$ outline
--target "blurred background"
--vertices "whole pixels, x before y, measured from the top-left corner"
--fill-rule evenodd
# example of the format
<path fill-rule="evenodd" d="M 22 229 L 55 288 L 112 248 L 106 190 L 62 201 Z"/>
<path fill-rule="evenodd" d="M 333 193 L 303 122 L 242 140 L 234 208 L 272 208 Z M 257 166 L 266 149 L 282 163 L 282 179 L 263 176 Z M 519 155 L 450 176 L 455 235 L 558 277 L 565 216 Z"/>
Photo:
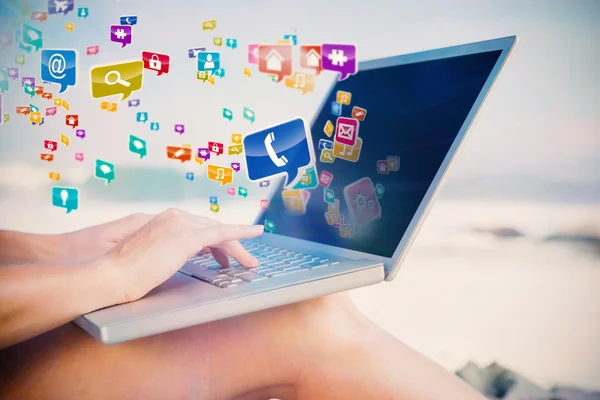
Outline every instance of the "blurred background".
<path fill-rule="evenodd" d="M 324 71 L 317 79 L 315 93 L 304 94 L 273 82 L 247 63 L 247 44 L 275 42 L 288 34 L 297 35 L 299 45 L 332 42 L 355 43 L 360 61 L 517 34 L 519 41 L 476 121 L 410 253 L 395 281 L 351 291 L 357 306 L 385 330 L 453 371 L 461 369 L 461 375 L 492 397 L 500 397 L 498 373 L 525 384 L 512 385 L 512 398 L 549 398 L 551 387 L 578 387 L 588 391 L 600 390 L 600 97 L 598 70 L 600 63 L 600 2 L 594 0 L 566 1 L 403 1 L 309 0 L 291 4 L 274 1 L 234 1 L 208 2 L 141 0 L 75 0 L 75 9 L 66 15 L 54 14 L 44 21 L 30 20 L 31 11 L 47 11 L 47 1 L 31 0 L 29 10 L 25 1 L 0 0 L 1 32 L 16 33 L 15 10 L 28 13 L 21 21 L 43 31 L 43 48 L 78 50 L 78 83 L 59 96 L 57 84 L 43 86 L 69 103 L 72 110 L 59 109 L 56 116 L 46 116 L 42 126 L 32 126 L 28 117 L 16 114 L 16 106 L 34 104 L 43 112 L 53 102 L 37 96 L 31 99 L 22 91 L 21 76 L 32 76 L 40 83 L 40 52 L 20 50 L 17 42 L 0 50 L 0 66 L 19 69 L 19 79 L 9 81 L 3 100 L 4 125 L 0 125 L 0 228 L 43 233 L 63 232 L 97 224 L 135 212 L 159 212 L 171 206 L 222 220 L 251 223 L 270 189 L 245 181 L 245 170 L 237 174 L 234 182 L 248 188 L 248 198 L 227 196 L 226 189 L 206 179 L 206 167 L 193 162 L 181 163 L 166 158 L 165 145 L 205 147 L 209 140 L 229 143 L 232 132 L 245 134 L 300 115 L 310 121 L 336 75 Z M 90 67 L 139 58 L 145 49 L 171 55 L 170 72 L 159 77 L 146 70 L 142 89 L 128 99 L 140 99 L 139 107 L 131 107 L 118 96 L 101 100 L 90 97 Z M 188 48 L 203 47 L 220 51 L 225 78 L 216 78 L 214 85 L 196 79 L 196 60 L 188 57 Z M 80 207 L 70 214 L 52 205 L 51 188 L 57 185 L 80 189 Z M 138 15 L 138 24 L 133 27 L 133 43 L 125 48 L 110 41 L 110 26 L 126 15 Z M 51 163 L 39 160 L 45 139 L 60 141 L 61 132 L 71 139 L 69 147 L 60 144 Z M 108 185 L 93 176 L 96 158 L 115 164 L 115 180 Z M 128 150 L 130 133 L 147 141 L 148 155 L 142 159 Z M 79 128 L 87 130 L 85 139 L 78 139 L 63 118 L 66 113 L 79 114 Z M 237 49 L 213 46 L 213 37 L 237 38 Z M 118 111 L 110 113 L 100 108 L 101 101 L 118 102 Z M 245 106 L 257 114 L 254 124 L 240 117 Z M 208 196 L 219 196 L 220 212 L 211 213 Z M 216 30 L 202 31 L 202 20 L 217 20 Z M 232 122 L 221 116 L 223 106 L 234 111 Z M 136 122 L 136 112 L 148 112 L 148 123 Z M 98 55 L 86 55 L 86 46 L 99 46 Z M 50 171 L 62 174 L 59 183 L 49 179 Z M 185 124 L 185 134 L 175 133 L 174 124 Z M 88 8 L 87 18 L 77 17 L 80 6 Z M 159 131 L 150 131 L 150 122 L 160 122 Z M 18 55 L 25 55 L 25 65 L 15 64 Z M 241 156 L 228 156 L 227 162 L 242 161 Z M 84 153 L 84 162 L 74 160 L 77 152 Z M 243 67 L 251 68 L 252 77 L 243 75 Z M 195 172 L 194 180 L 185 179 L 188 172 Z"/>

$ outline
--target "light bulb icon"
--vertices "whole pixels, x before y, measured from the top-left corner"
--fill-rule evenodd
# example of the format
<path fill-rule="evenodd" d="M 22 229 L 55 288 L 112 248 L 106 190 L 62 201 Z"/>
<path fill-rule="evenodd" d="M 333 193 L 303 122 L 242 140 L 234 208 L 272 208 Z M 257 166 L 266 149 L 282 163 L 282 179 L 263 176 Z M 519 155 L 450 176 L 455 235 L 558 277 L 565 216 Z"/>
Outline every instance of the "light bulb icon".
<path fill-rule="evenodd" d="M 69 194 L 67 190 L 63 189 L 60 193 L 60 196 L 62 200 L 62 205 L 65 206 L 66 206 L 66 203 L 69 196 Z"/>

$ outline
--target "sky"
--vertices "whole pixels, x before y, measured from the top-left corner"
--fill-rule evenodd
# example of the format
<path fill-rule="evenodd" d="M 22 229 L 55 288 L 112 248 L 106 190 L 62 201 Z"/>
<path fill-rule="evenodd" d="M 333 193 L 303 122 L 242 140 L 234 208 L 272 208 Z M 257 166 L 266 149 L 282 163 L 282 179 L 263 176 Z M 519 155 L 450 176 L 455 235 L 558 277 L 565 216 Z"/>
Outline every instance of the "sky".
<path fill-rule="evenodd" d="M 14 114 L 15 106 L 29 103 L 15 80 L 4 95 L 4 109 L 11 113 L 11 120 L 0 128 L 0 185 L 33 186 L 41 179 L 47 179 L 47 168 L 60 169 L 66 181 L 83 180 L 93 173 L 93 160 L 98 157 L 122 166 L 187 168 L 165 158 L 164 146 L 191 143 L 195 148 L 215 138 L 227 141 L 231 132 L 249 133 L 278 122 L 299 116 L 311 120 L 335 75 L 324 71 L 318 78 L 316 92 L 303 95 L 259 75 L 253 65 L 253 77 L 244 77 L 248 43 L 274 42 L 285 34 L 296 34 L 300 44 L 336 42 L 357 44 L 359 61 L 514 35 L 520 39 L 477 119 L 449 175 L 454 178 L 513 176 L 560 180 L 591 185 L 600 185 L 600 81 L 596 75 L 600 59 L 600 2 L 595 0 L 571 2 L 557 1 L 400 1 L 308 0 L 291 5 L 276 1 L 165 2 L 156 0 L 75 0 L 75 7 L 89 7 L 89 17 L 81 20 L 75 12 L 64 15 L 52 15 L 44 22 L 31 21 L 31 25 L 43 31 L 45 48 L 77 49 L 79 53 L 79 83 L 61 95 L 80 117 L 80 127 L 87 130 L 87 139 L 77 141 L 72 130 L 64 125 L 64 111 L 46 119 L 42 127 L 31 126 L 28 119 Z M 116 114 L 100 110 L 100 101 L 118 101 L 120 97 L 91 99 L 89 72 L 91 66 L 141 58 L 143 49 L 171 55 L 171 72 L 159 77 L 146 70 L 143 89 L 130 97 L 142 100 L 139 109 L 128 109 L 126 101 L 120 104 Z M 226 76 L 213 86 L 195 79 L 195 61 L 187 56 L 187 48 L 205 46 L 213 50 L 212 40 L 215 36 L 238 39 L 238 49 L 220 48 Z M 76 163 L 72 156 L 60 157 L 49 167 L 38 160 L 44 138 L 57 140 L 61 132 L 73 137 L 69 152 L 81 151 L 87 155 L 84 163 Z M 121 15 L 137 15 L 139 22 L 133 29 L 133 44 L 124 48 L 110 41 L 110 24 L 117 24 Z M 147 139 L 149 155 L 141 161 L 128 151 L 129 133 Z M 29 54 L 19 75 L 40 77 L 40 52 Z M 148 111 L 150 121 L 160 122 L 161 131 L 151 132 L 148 125 L 135 122 L 136 111 Z M 0 52 L 0 65 L 14 66 L 14 56 L 20 53 L 13 48 Z M 239 117 L 244 105 L 254 110 L 257 117 L 254 125 Z M 202 20 L 217 19 L 215 31 L 202 31 Z M 86 56 L 85 46 L 100 45 L 99 55 Z M 220 116 L 223 106 L 234 111 L 231 123 Z M 31 0 L 33 10 L 46 10 L 46 1 Z M 181 136 L 174 132 L 173 124 L 184 124 L 187 132 Z M 73 33 L 64 29 L 67 22 L 76 24 Z M 51 85 L 55 97 L 59 87 Z M 50 107 L 38 98 L 34 101 Z"/>

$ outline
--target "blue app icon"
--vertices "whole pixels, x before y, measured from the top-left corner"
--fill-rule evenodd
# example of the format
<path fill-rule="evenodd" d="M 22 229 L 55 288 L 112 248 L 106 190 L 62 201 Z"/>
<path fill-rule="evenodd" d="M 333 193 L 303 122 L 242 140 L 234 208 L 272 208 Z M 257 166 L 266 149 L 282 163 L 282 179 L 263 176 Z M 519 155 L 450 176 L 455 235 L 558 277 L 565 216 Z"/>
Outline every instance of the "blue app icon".
<path fill-rule="evenodd" d="M 342 112 L 342 108 L 340 103 L 336 102 L 332 102 L 331 108 L 331 112 L 333 115 L 340 116 Z"/>
<path fill-rule="evenodd" d="M 137 16 L 121 16 L 120 19 L 120 25 L 128 25 L 132 26 L 137 24 Z"/>
<path fill-rule="evenodd" d="M 89 14 L 88 9 L 89 8 L 78 8 L 78 17 L 81 18 L 87 18 Z"/>
<path fill-rule="evenodd" d="M 319 184 L 316 171 L 314 167 L 309 167 L 311 168 L 307 168 L 303 175 L 301 177 L 298 183 L 294 185 L 293 189 L 312 189 L 316 188 Z"/>
<path fill-rule="evenodd" d="M 79 200 L 79 193 L 78 189 L 73 188 L 59 187 L 52 187 L 52 205 L 61 208 L 65 208 L 68 214 L 69 213 L 74 210 L 78 210 Z"/>
<path fill-rule="evenodd" d="M 232 49 L 236 49 L 238 47 L 237 44 L 237 39 L 233 38 L 227 38 L 226 41 L 226 46 L 232 48 Z"/>
<path fill-rule="evenodd" d="M 218 204 L 218 200 L 217 196 L 210 196 L 210 204 Z"/>
<path fill-rule="evenodd" d="M 214 75 L 219 76 L 217 77 L 223 78 L 225 75 L 225 69 L 221 68 L 218 69 L 214 71 Z"/>
<path fill-rule="evenodd" d="M 264 179 L 282 175 L 286 175 L 286 181 L 284 187 L 288 187 L 294 184 L 299 175 L 300 170 L 314 165 L 315 156 L 308 126 L 302 118 L 297 118 L 278 125 L 246 135 L 243 142 L 248 176 L 251 181 L 260 181 Z"/>
<path fill-rule="evenodd" d="M 69 85 L 70 86 L 75 86 L 77 79 L 77 54 L 75 50 L 54 50 L 46 49 L 41 51 L 41 78 L 45 81 L 62 85 L 58 94 L 65 92 Z"/>
<path fill-rule="evenodd" d="M 137 122 L 141 122 L 145 123 L 148 119 L 148 113 L 146 112 L 138 112 L 136 115 L 136 120 Z"/>
<path fill-rule="evenodd" d="M 320 150 L 327 149 L 333 149 L 333 142 L 329 140 L 324 139 L 320 139 L 319 144 L 319 148 Z"/>
<path fill-rule="evenodd" d="M 187 172 L 186 175 L 186 179 L 192 181 L 194 180 L 194 172 Z"/>
<path fill-rule="evenodd" d="M 63 13 L 65 16 L 69 11 L 73 11 L 74 7 L 74 0 L 48 0 L 47 5 L 48 3 L 48 13 L 51 14 Z"/>
<path fill-rule="evenodd" d="M 27 24 L 22 24 L 22 34 L 20 42 L 25 45 L 34 47 L 36 51 L 40 50 L 43 46 L 43 42 L 42 31 L 39 30 Z M 28 51 L 30 51 L 30 47 Z"/>
<path fill-rule="evenodd" d="M 154 131 L 158 131 L 160 126 L 158 122 L 151 122 L 150 127 L 151 130 Z"/>
<path fill-rule="evenodd" d="M 197 71 L 211 71 L 213 75 L 217 70 L 221 69 L 220 68 L 220 54 L 217 52 L 199 52 L 197 55 L 198 64 Z"/>

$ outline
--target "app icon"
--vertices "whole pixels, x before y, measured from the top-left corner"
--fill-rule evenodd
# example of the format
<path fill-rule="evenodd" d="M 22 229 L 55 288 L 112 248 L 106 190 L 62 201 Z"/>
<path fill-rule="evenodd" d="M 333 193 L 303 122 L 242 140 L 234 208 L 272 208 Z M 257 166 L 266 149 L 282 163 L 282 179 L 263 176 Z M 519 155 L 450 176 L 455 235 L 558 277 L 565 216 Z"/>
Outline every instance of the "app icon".
<path fill-rule="evenodd" d="M 207 170 L 207 176 L 209 180 L 220 182 L 222 186 L 233 183 L 233 170 L 232 168 L 215 165 L 208 165 Z"/>
<path fill-rule="evenodd" d="M 339 81 L 345 80 L 349 75 L 353 75 L 357 73 L 357 68 L 356 49 L 355 45 L 345 44 L 322 44 L 322 69 L 341 73 L 340 74 Z"/>
<path fill-rule="evenodd" d="M 73 188 L 59 187 L 52 187 L 52 204 L 53 206 L 66 209 L 66 212 L 69 213 L 74 210 L 77 210 L 79 205 L 79 193 L 78 189 Z"/>
<path fill-rule="evenodd" d="M 142 58 L 145 69 L 156 71 L 158 76 L 169 72 L 170 59 L 169 55 L 154 52 L 144 51 L 142 53 Z"/>
<path fill-rule="evenodd" d="M 292 74 L 292 45 L 259 45 L 258 50 L 259 55 L 258 66 L 260 72 L 277 76 L 276 82 L 280 82 L 284 77 Z"/>
<path fill-rule="evenodd" d="M 284 190 L 281 195 L 283 200 L 285 209 L 289 212 L 293 214 L 302 215 L 306 213 L 306 205 L 310 196 L 310 192 L 302 190 L 297 190 L 294 189 L 290 190 Z"/>
<path fill-rule="evenodd" d="M 293 186 L 293 189 L 312 189 L 317 187 L 319 183 L 317 178 L 317 174 L 314 166 L 306 169 L 305 173 L 301 176 L 300 180 L 297 184 Z"/>
<path fill-rule="evenodd" d="M 397 156 L 388 156 L 387 159 L 387 163 L 389 171 L 394 172 L 398 171 L 399 170 L 400 162 L 400 158 Z"/>
<path fill-rule="evenodd" d="M 320 162 L 325 163 L 333 163 L 335 159 L 335 156 L 332 150 L 326 149 L 322 149 L 320 155 Z"/>
<path fill-rule="evenodd" d="M 202 52 L 206 50 L 206 48 L 205 47 L 201 47 L 199 48 L 192 48 L 188 49 L 188 57 L 191 58 L 196 58 L 199 52 Z"/>
<path fill-rule="evenodd" d="M 219 77 L 222 78 L 225 76 L 225 69 L 221 68 L 215 70 L 214 75 Z"/>
<path fill-rule="evenodd" d="M 30 122 L 32 122 L 32 124 L 40 125 L 42 121 L 42 117 L 40 112 L 31 112 L 30 115 Z"/>
<path fill-rule="evenodd" d="M 247 189 L 243 187 L 239 186 L 241 187 L 238 187 L 238 195 L 242 197 L 247 198 L 248 194 Z"/>
<path fill-rule="evenodd" d="M 270 181 L 268 180 L 263 180 L 265 181 L 260 181 L 259 184 L 260 187 L 269 187 L 270 183 Z"/>
<path fill-rule="evenodd" d="M 69 22 L 65 24 L 65 29 L 68 31 L 72 32 L 74 29 L 74 24 L 71 22 Z"/>
<path fill-rule="evenodd" d="M 150 130 L 153 131 L 158 131 L 160 128 L 160 124 L 157 122 L 151 122 L 150 125 Z"/>
<path fill-rule="evenodd" d="M 336 102 L 337 102 L 343 105 L 349 105 L 351 102 L 351 94 L 350 92 L 342 91 L 337 91 L 336 96 Z"/>
<path fill-rule="evenodd" d="M 297 44 L 297 35 L 291 34 L 286 34 L 285 36 L 284 34 L 284 39 L 287 40 L 291 41 L 294 46 L 298 45 Z"/>
<path fill-rule="evenodd" d="M 41 95 L 43 92 L 43 86 L 35 86 L 34 91 L 35 94 L 37 95 Z"/>
<path fill-rule="evenodd" d="M 227 38 L 226 41 L 226 46 L 232 48 L 230 49 L 235 49 L 238 47 L 237 44 L 237 39 L 233 38 Z"/>
<path fill-rule="evenodd" d="M 272 233 L 274 233 L 276 229 L 276 226 L 274 222 L 270 220 L 266 219 L 265 219 L 264 223 L 264 227 L 265 231 Z"/>
<path fill-rule="evenodd" d="M 378 199 L 381 199 L 385 191 L 385 189 L 381 184 L 377 184 L 375 187 L 375 193 Z"/>
<path fill-rule="evenodd" d="M 322 69 L 321 64 L 322 63 L 321 56 L 321 46 L 305 45 L 300 47 L 300 65 L 302 68 L 313 69 L 315 70 L 316 75 L 319 75 Z"/>
<path fill-rule="evenodd" d="M 334 203 L 328 203 L 328 212 L 337 213 L 335 212 L 339 213 L 339 199 L 336 198 L 333 202 Z"/>
<path fill-rule="evenodd" d="M 48 16 L 48 12 L 44 11 L 32 11 L 30 17 L 31 20 L 36 20 L 42 22 L 47 20 Z"/>
<path fill-rule="evenodd" d="M 185 128 L 183 124 L 175 124 L 174 126 L 174 130 L 175 132 L 180 134 L 180 135 L 184 133 L 185 132 Z"/>
<path fill-rule="evenodd" d="M 3 114 L 2 123 L 0 123 L 0 124 L 9 122 L 10 118 L 10 114 L 9 113 L 5 113 Z M 0 113 L 2 109 L 1 104 L 1 94 L 0 97 Z"/>
<path fill-rule="evenodd" d="M 74 7 L 74 0 L 48 0 L 48 13 L 51 14 L 63 13 L 65 16 L 68 12 L 73 11 Z"/>
<path fill-rule="evenodd" d="M 140 156 L 140 159 L 147 155 L 146 141 L 140 138 L 133 135 L 130 135 L 129 140 L 129 151 Z"/>
<path fill-rule="evenodd" d="M 328 188 L 327 187 L 324 191 L 324 200 L 326 203 L 330 203 L 333 204 L 335 200 L 335 195 L 334 191 Z"/>
<path fill-rule="evenodd" d="M 182 163 L 187 161 L 191 161 L 191 148 L 184 146 L 167 146 L 167 158 L 177 160 Z"/>
<path fill-rule="evenodd" d="M 20 45 L 23 44 L 29 46 L 34 47 L 36 51 L 40 50 L 43 46 L 43 36 L 42 31 L 38 30 L 31 26 L 23 23 L 21 33 L 22 35 L 20 39 Z M 25 47 L 25 50 L 30 51 L 30 47 Z"/>
<path fill-rule="evenodd" d="M 82 129 L 77 129 L 76 132 L 76 137 L 80 138 L 82 139 L 86 137 L 86 131 Z"/>
<path fill-rule="evenodd" d="M 241 168 L 241 164 L 238 162 L 232 162 L 230 165 L 232 169 L 236 172 L 239 172 Z"/>
<path fill-rule="evenodd" d="M 197 79 L 202 81 L 205 82 L 208 80 L 209 76 L 208 71 L 197 71 Z"/>
<path fill-rule="evenodd" d="M 197 54 L 198 63 L 197 67 L 197 71 L 208 71 L 214 74 L 215 70 L 220 69 L 220 53 L 216 52 L 201 52 Z"/>
<path fill-rule="evenodd" d="M 331 121 L 329 120 L 325 123 L 324 132 L 328 137 L 331 137 L 333 133 L 334 129 L 334 127 Z"/>
<path fill-rule="evenodd" d="M 78 152 L 79 153 L 75 153 L 75 157 L 76 161 L 83 162 L 84 158 L 84 153 Z"/>
<path fill-rule="evenodd" d="M 210 158 L 210 153 L 209 148 L 198 148 L 197 152 L 197 156 L 200 158 L 204 161 L 208 161 Z"/>
<path fill-rule="evenodd" d="M 239 133 L 233 133 L 231 136 L 231 142 L 234 144 L 241 144 L 242 142 L 242 135 Z"/>
<path fill-rule="evenodd" d="M 202 30 L 212 30 L 216 29 L 217 23 L 217 21 L 215 20 L 206 20 L 202 22 Z"/>
<path fill-rule="evenodd" d="M 222 143 L 214 142 L 210 142 L 209 140 L 208 145 L 208 147 L 209 151 L 217 155 L 219 155 L 223 154 L 224 149 L 224 145 Z"/>
<path fill-rule="evenodd" d="M 332 102 L 331 107 L 331 112 L 333 115 L 340 116 L 342 112 L 342 108 L 340 103 L 336 102 Z"/>
<path fill-rule="evenodd" d="M 67 147 L 69 146 L 70 142 L 69 138 L 65 135 L 64 134 L 60 134 L 60 139 L 61 143 L 62 143 Z"/>
<path fill-rule="evenodd" d="M 218 204 L 218 200 L 217 196 L 210 196 L 209 199 L 210 204 Z"/>
<path fill-rule="evenodd" d="M 318 148 L 321 150 L 326 149 L 333 149 L 333 142 L 329 140 L 324 139 L 320 139 Z"/>
<path fill-rule="evenodd" d="M 309 92 L 314 92 L 315 86 L 315 75 L 309 74 L 302 72 L 294 72 L 293 74 L 285 78 L 285 86 L 294 89 L 301 90 L 303 95 Z"/>
<path fill-rule="evenodd" d="M 52 99 L 53 96 L 52 93 L 48 92 L 43 92 L 42 94 L 41 92 L 41 97 L 45 99 Z"/>
<path fill-rule="evenodd" d="M 343 238 L 353 238 L 355 235 L 355 227 L 352 225 L 342 224 L 341 223 L 339 227 L 340 231 L 340 236 Z"/>
<path fill-rule="evenodd" d="M 50 162 L 54 160 L 54 155 L 52 154 L 46 153 L 42 153 L 40 154 L 40 158 L 43 162 L 44 161 Z"/>
<path fill-rule="evenodd" d="M 376 170 L 377 168 L 377 173 L 382 174 L 387 174 L 389 173 L 389 169 L 388 165 L 387 160 L 378 160 Z"/>
<path fill-rule="evenodd" d="M 106 180 L 107 185 L 112 182 L 115 178 L 114 164 L 98 159 L 97 158 L 95 166 L 95 178 Z"/>
<path fill-rule="evenodd" d="M 247 120 L 251 123 L 254 123 L 255 121 L 255 115 L 254 111 L 246 107 L 243 107 L 243 118 Z"/>
<path fill-rule="evenodd" d="M 362 138 L 358 137 L 354 146 L 349 146 L 338 142 L 334 142 L 333 153 L 336 158 L 344 159 L 344 160 L 352 162 L 357 162 L 359 158 L 362 147 Z"/>
<path fill-rule="evenodd" d="M 235 188 L 231 187 L 229 189 L 228 187 L 227 193 L 232 196 L 235 196 L 236 192 Z"/>
<path fill-rule="evenodd" d="M 91 90 L 93 98 L 101 98 L 113 95 L 122 94 L 121 102 L 129 97 L 133 91 L 141 90 L 143 81 L 143 69 L 144 65 L 142 60 L 141 60 L 108 65 L 98 66 L 91 69 Z"/>
<path fill-rule="evenodd" d="M 60 107 L 63 105 L 63 100 L 60 98 L 54 98 L 53 103 L 55 106 Z"/>
<path fill-rule="evenodd" d="M 248 63 L 251 64 L 258 64 L 259 55 L 258 50 L 259 44 L 249 44 L 248 47 Z"/>
<path fill-rule="evenodd" d="M 356 142 L 358 136 L 359 126 L 359 122 L 353 118 L 339 117 L 336 123 L 336 127 L 335 142 L 349 146 L 353 146 Z"/>
<path fill-rule="evenodd" d="M 210 208 L 211 211 L 216 213 L 219 212 L 219 204 L 212 204 L 211 203 Z"/>
<path fill-rule="evenodd" d="M 87 46 L 86 49 L 86 55 L 95 55 L 99 53 L 99 45 L 93 45 L 91 46 Z"/>
<path fill-rule="evenodd" d="M 7 76 L 11 78 L 14 80 L 16 80 L 19 76 L 19 69 L 17 68 L 6 68 L 6 73 L 9 75 Z"/>
<path fill-rule="evenodd" d="M 132 43 L 132 27 L 129 25 L 111 25 L 111 33 L 110 37 L 111 41 L 116 43 L 120 43 L 122 48 Z"/>
<path fill-rule="evenodd" d="M 256 181 L 286 174 L 286 182 L 284 187 L 294 185 L 300 169 L 314 165 L 314 156 L 312 143 L 308 127 L 302 118 L 297 118 L 278 125 L 249 134 L 244 137 L 244 144 L 246 164 L 249 180 Z"/>
<path fill-rule="evenodd" d="M 234 145 L 228 146 L 228 154 L 231 155 L 237 155 L 242 154 L 243 150 L 243 145 L 239 144 L 241 145 Z"/>
<path fill-rule="evenodd" d="M 78 17 L 81 18 L 87 18 L 89 14 L 88 9 L 89 8 L 78 8 Z"/>
<path fill-rule="evenodd" d="M 251 72 L 249 68 L 244 67 L 243 71 L 244 75 L 248 76 L 246 77 L 251 77 Z"/>
<path fill-rule="evenodd" d="M 319 185 L 320 183 L 323 187 L 328 188 L 331 183 L 333 179 L 333 174 L 330 173 L 326 171 L 322 171 L 319 177 Z"/>
<path fill-rule="evenodd" d="M 347 207 L 354 221 L 358 224 L 364 224 L 375 219 L 380 217 L 381 213 L 381 209 L 375 191 L 373 184 L 370 178 L 364 177 L 346 186 L 343 191 Z"/>
<path fill-rule="evenodd" d="M 59 181 L 61 177 L 60 173 L 54 172 L 49 172 L 49 179 L 56 181 Z"/>
<path fill-rule="evenodd" d="M 15 56 L 15 63 L 18 65 L 23 66 L 25 63 L 25 56 L 23 55 L 19 55 Z M 1 38 L 1 32 L 0 34 L 0 40 Z"/>
<path fill-rule="evenodd" d="M 77 55 L 75 50 L 56 50 L 44 49 L 41 53 L 41 77 L 43 81 L 60 84 L 59 94 L 64 92 L 70 86 L 75 86 L 77 79 Z"/>
<path fill-rule="evenodd" d="M 232 121 L 233 117 L 233 115 L 232 111 L 226 108 L 223 108 L 222 112 L 222 116 L 230 121 Z"/>
<path fill-rule="evenodd" d="M 109 112 L 116 112 L 118 107 L 117 104 L 118 103 L 110 102 L 101 102 L 100 107 L 103 110 L 105 110 Z"/>
<path fill-rule="evenodd" d="M 36 81 L 35 77 L 22 77 L 21 82 L 22 80 L 22 86 L 29 85 L 33 87 L 35 86 L 36 82 Z"/>
<path fill-rule="evenodd" d="M 55 116 L 57 112 L 57 108 L 55 107 L 47 107 L 45 111 L 46 116 Z"/>
<path fill-rule="evenodd" d="M 132 26 L 137 24 L 137 21 L 138 17 L 136 16 L 121 16 L 120 19 L 120 24 L 123 25 L 128 25 Z"/>
<path fill-rule="evenodd" d="M 24 87 L 23 85 L 24 93 L 30 95 L 30 97 L 34 97 L 35 95 L 35 89 L 32 85 L 25 83 Z"/>
<path fill-rule="evenodd" d="M 148 113 L 146 112 L 138 112 L 136 115 L 136 121 L 139 122 L 145 123 L 148 119 Z"/>
<path fill-rule="evenodd" d="M 39 112 L 39 109 L 35 106 L 32 104 L 30 104 L 29 107 L 32 113 L 33 112 Z"/>
<path fill-rule="evenodd" d="M 260 205 L 261 209 L 266 210 L 270 209 L 269 208 L 269 200 L 267 199 L 261 199 L 260 201 Z"/>
<path fill-rule="evenodd" d="M 62 103 L 61 103 L 64 109 L 68 111 L 70 110 L 70 105 L 66 101 L 62 100 Z"/>
<path fill-rule="evenodd" d="M 128 106 L 131 107 L 136 107 L 140 105 L 140 100 L 138 99 L 133 99 L 128 101 Z"/>
<path fill-rule="evenodd" d="M 78 115 L 66 115 L 65 118 L 66 125 L 72 127 L 72 129 L 73 129 L 79 125 L 78 122 Z"/>
<path fill-rule="evenodd" d="M 360 121 L 364 121 L 365 117 L 366 117 L 367 111 L 366 109 L 360 107 L 354 106 L 352 110 L 352 118 L 356 119 Z"/>
<path fill-rule="evenodd" d="M 193 181 L 194 179 L 194 172 L 187 172 L 186 175 L 186 179 L 190 181 Z"/>

